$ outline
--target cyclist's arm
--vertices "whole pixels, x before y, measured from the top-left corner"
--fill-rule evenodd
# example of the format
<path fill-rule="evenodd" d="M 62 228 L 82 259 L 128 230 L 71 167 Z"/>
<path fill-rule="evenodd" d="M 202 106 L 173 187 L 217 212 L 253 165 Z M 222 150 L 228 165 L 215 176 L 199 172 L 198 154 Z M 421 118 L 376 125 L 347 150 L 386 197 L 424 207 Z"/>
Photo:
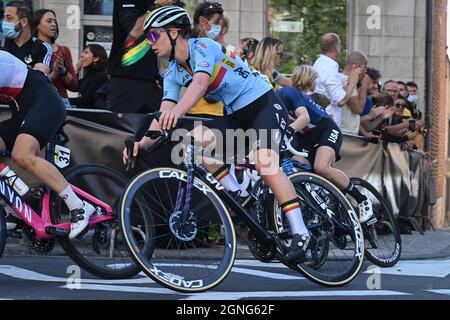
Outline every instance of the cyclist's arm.
<path fill-rule="evenodd" d="M 138 143 L 139 145 L 139 149 L 141 149 L 145 150 L 149 148 L 153 145 L 156 140 L 151 139 L 150 137 L 145 137 L 144 135 L 144 138 Z M 172 101 L 163 101 L 161 105 L 160 110 L 162 112 L 166 111 L 170 111 L 175 107 L 176 103 Z M 159 131 L 162 129 L 161 128 L 157 120 L 154 119 L 151 124 L 148 130 L 155 131 Z"/>
<path fill-rule="evenodd" d="M 290 126 L 293 128 L 295 132 L 298 132 L 303 129 L 309 124 L 311 120 L 308 112 L 306 108 L 304 107 L 300 107 L 295 110 L 296 119 Z"/>
<path fill-rule="evenodd" d="M 194 74 L 193 79 L 191 83 L 183 96 L 176 106 L 173 111 L 180 116 L 184 116 L 191 108 L 195 106 L 206 93 L 209 83 L 211 78 L 209 74 L 204 72 L 198 72 Z"/>

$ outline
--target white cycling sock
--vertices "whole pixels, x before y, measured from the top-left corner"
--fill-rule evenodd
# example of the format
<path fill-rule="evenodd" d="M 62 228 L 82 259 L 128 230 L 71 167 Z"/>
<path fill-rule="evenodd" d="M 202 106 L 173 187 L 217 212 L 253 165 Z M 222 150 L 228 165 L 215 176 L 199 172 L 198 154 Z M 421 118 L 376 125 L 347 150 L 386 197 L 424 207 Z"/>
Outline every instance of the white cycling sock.
<path fill-rule="evenodd" d="M 305 236 L 309 237 L 309 232 L 304 222 L 299 202 L 294 200 L 281 206 L 283 212 L 286 216 L 289 222 L 290 227 L 292 235 L 298 235 Z"/>
<path fill-rule="evenodd" d="M 215 177 L 220 183 L 227 191 L 234 192 L 241 191 L 241 196 L 244 197 L 248 197 L 249 193 L 245 190 L 243 190 L 238 182 L 235 178 L 229 171 L 228 167 L 224 167 L 213 175 L 215 176 Z"/>
<path fill-rule="evenodd" d="M 84 204 L 82 200 L 75 194 L 70 185 L 65 189 L 59 195 L 66 204 L 70 211 L 72 211 L 76 209 L 84 208 Z"/>

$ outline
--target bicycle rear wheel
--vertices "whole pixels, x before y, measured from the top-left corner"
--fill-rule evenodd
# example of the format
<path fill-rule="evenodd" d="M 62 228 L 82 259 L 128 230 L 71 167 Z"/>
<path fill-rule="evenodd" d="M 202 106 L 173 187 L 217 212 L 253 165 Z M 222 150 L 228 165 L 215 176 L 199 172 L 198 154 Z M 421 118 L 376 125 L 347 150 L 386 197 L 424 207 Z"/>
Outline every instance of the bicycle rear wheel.
<path fill-rule="evenodd" d="M 365 256 L 369 261 L 378 266 L 384 268 L 392 267 L 400 260 L 401 254 L 401 237 L 397 221 L 395 217 L 390 209 L 388 204 L 378 191 L 371 184 L 364 180 L 359 178 L 351 178 L 352 183 L 356 186 L 359 191 L 373 202 L 374 217 L 369 222 L 362 224 L 365 242 Z M 358 208 L 358 205 L 354 199 L 349 196 L 347 197 L 354 208 Z"/>
<path fill-rule="evenodd" d="M 112 219 L 99 223 L 92 229 L 88 229 L 75 239 L 70 239 L 66 237 L 58 237 L 58 241 L 63 249 L 71 259 L 86 271 L 100 278 L 107 279 L 126 279 L 132 277 L 140 272 L 140 268 L 134 264 L 128 253 L 118 221 L 120 198 L 128 181 L 119 173 L 107 167 L 96 165 L 81 165 L 69 169 L 65 174 L 65 178 L 73 185 L 81 189 L 91 196 L 109 205 L 113 209 Z M 51 217 L 53 225 L 70 222 L 70 212 L 59 196 L 53 193 Z M 106 214 L 104 206 L 91 202 L 102 214 Z M 136 232 L 140 234 L 145 233 L 145 221 Z M 85 201 L 91 200 L 79 195 Z"/>
<path fill-rule="evenodd" d="M 3 207 L 0 204 L 0 259 L 4 251 L 6 245 L 7 235 L 6 217 L 6 213 Z"/>
<path fill-rule="evenodd" d="M 301 203 L 302 212 L 305 223 L 312 237 L 312 244 L 304 261 L 290 267 L 299 272 L 310 280 L 320 285 L 328 287 L 339 287 L 347 284 L 355 278 L 361 269 L 363 262 L 364 243 L 362 229 L 358 219 L 350 204 L 345 197 L 336 187 L 326 180 L 314 174 L 301 172 L 293 174 L 290 177 Z M 289 250 L 292 237 L 287 219 L 279 206 L 278 202 L 274 200 L 270 214 L 274 229 L 284 241 L 285 249 Z M 283 261 L 282 255 L 279 259 Z"/>
<path fill-rule="evenodd" d="M 204 182 L 196 177 L 192 189 L 191 206 L 188 212 L 184 212 L 185 207 L 177 211 L 177 204 L 183 204 L 187 177 L 186 172 L 170 168 L 157 168 L 143 173 L 130 182 L 125 191 L 121 207 L 121 222 L 125 235 L 125 239 L 133 259 L 149 277 L 158 283 L 170 289 L 183 293 L 203 292 L 216 286 L 222 282 L 231 270 L 235 258 L 236 246 L 236 241 L 231 219 L 225 206 L 213 190 Z M 134 226 L 134 213 L 132 208 L 137 205 L 146 206 L 145 214 L 151 216 L 154 223 L 151 227 L 153 233 L 145 240 L 153 243 L 154 247 L 153 255 L 148 255 L 140 249 L 142 245 L 137 241 L 132 231 Z M 141 199 L 146 199 L 146 203 L 141 205 Z"/>

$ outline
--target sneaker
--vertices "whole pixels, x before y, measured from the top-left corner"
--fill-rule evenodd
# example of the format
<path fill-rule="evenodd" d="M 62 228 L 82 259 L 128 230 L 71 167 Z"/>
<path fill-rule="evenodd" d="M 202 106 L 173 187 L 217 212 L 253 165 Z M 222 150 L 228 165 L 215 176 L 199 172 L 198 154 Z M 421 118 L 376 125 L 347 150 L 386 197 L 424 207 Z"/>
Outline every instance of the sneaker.
<path fill-rule="evenodd" d="M 71 213 L 71 219 L 72 221 L 71 226 L 71 230 L 69 236 L 70 239 L 73 239 L 77 237 L 88 225 L 90 216 L 94 213 L 96 209 L 89 203 L 83 201 L 84 203 L 84 207 L 79 209 L 72 210 Z"/>
<path fill-rule="evenodd" d="M 311 236 L 309 236 L 295 235 L 293 239 L 292 238 L 292 243 L 290 247 L 290 251 L 286 256 L 286 260 L 290 263 L 295 264 L 293 263 L 298 263 L 304 261 L 305 256 L 309 249 L 311 244 Z"/>
<path fill-rule="evenodd" d="M 373 205 L 371 200 L 369 199 L 368 199 L 360 204 L 359 205 L 359 213 L 360 219 L 359 219 L 361 223 L 365 223 L 371 219 L 373 215 Z"/>

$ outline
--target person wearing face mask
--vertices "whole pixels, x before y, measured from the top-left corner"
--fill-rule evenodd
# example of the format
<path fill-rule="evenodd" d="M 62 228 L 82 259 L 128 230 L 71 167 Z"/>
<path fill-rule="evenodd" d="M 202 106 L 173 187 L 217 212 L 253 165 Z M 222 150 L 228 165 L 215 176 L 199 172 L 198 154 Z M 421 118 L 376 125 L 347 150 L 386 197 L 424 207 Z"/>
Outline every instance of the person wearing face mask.
<path fill-rule="evenodd" d="M 76 98 L 70 98 L 70 104 L 80 108 L 95 108 L 95 93 L 109 80 L 105 71 L 108 58 L 106 50 L 102 46 L 95 44 L 91 44 L 86 47 L 81 55 L 76 68 L 77 74 L 80 74 L 81 69 L 85 71 L 85 77 L 79 80 L 78 91 L 80 96 Z"/>
<path fill-rule="evenodd" d="M 221 24 L 224 17 L 223 15 L 224 11 L 220 3 L 206 1 L 200 4 L 196 9 L 194 15 L 194 34 L 199 38 L 209 38 L 220 43 L 217 38 L 218 38 L 221 32 Z M 218 101 L 214 101 L 209 99 L 201 98 L 199 102 L 188 112 L 188 116 L 194 116 L 212 118 L 224 116 L 224 109 L 222 103 Z"/>
<path fill-rule="evenodd" d="M 214 2 L 205 1 L 198 5 L 195 11 L 194 16 L 194 33 L 196 37 L 207 37 L 214 40 L 219 37 L 222 29 L 221 24 L 222 24 L 223 16 L 224 11 L 220 3 Z"/>
<path fill-rule="evenodd" d="M 5 38 L 4 42 L 0 49 L 7 51 L 22 61 L 28 66 L 38 70 L 46 74 L 49 74 L 51 69 L 52 50 L 52 46 L 32 36 L 31 26 L 33 19 L 33 13 L 31 9 L 19 1 L 11 1 L 6 7 L 3 16 L 3 20 L 1 24 L 1 32 Z"/>

